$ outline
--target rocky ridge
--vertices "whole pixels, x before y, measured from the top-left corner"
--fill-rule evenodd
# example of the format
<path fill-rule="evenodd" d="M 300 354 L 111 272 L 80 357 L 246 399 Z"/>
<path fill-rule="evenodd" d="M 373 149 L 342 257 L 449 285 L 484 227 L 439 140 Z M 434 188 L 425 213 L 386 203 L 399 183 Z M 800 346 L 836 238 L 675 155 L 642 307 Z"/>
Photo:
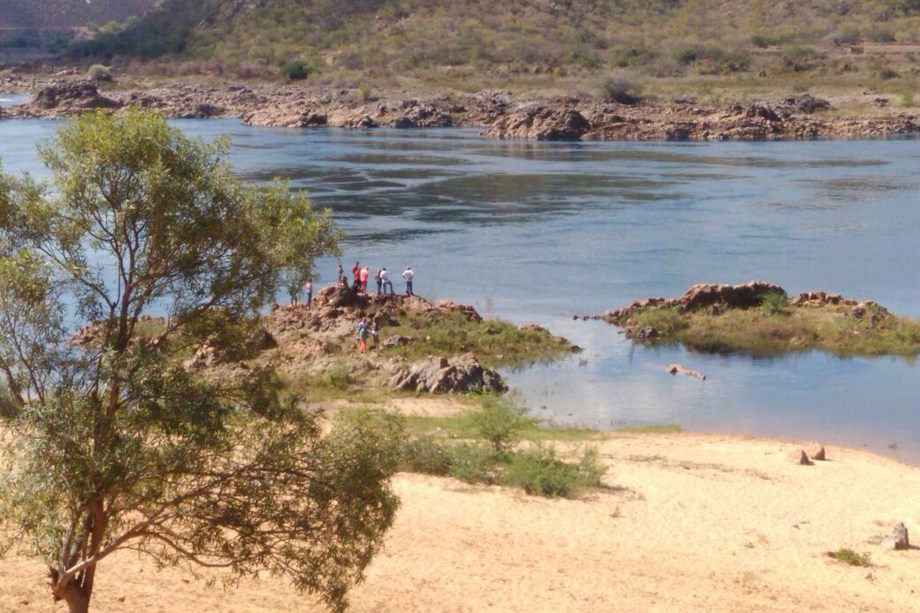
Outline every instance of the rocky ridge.
<path fill-rule="evenodd" d="M 920 116 L 909 113 L 855 119 L 833 116 L 829 101 L 806 94 L 773 101 L 757 101 L 716 106 L 700 105 L 692 97 L 666 101 L 643 100 L 640 104 L 623 104 L 576 97 L 529 99 L 498 91 L 487 91 L 472 95 L 423 94 L 403 91 L 383 91 L 374 96 L 354 89 L 295 85 L 213 86 L 174 84 L 150 89 L 100 92 L 94 83 L 68 78 L 49 82 L 8 78 L 6 85 L 12 89 L 33 91 L 33 101 L 6 109 L 5 118 L 63 117 L 96 109 L 121 110 L 131 107 L 159 110 L 171 118 L 238 118 L 248 125 L 284 127 L 392 128 L 461 127 L 483 128 L 485 136 L 500 139 L 554 140 L 736 140 L 809 139 L 820 137 L 868 137 L 920 131 Z"/>

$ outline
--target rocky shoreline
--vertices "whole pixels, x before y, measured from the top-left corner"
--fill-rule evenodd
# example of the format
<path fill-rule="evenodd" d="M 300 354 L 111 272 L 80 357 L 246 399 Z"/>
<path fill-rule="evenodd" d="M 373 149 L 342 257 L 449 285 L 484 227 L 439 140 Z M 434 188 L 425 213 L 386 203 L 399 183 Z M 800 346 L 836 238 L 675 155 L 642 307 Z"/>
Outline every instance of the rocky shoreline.
<path fill-rule="evenodd" d="M 0 109 L 1 119 L 60 118 L 101 108 L 119 113 L 129 108 L 156 109 L 171 118 L 238 118 L 246 125 L 303 128 L 323 127 L 361 129 L 390 128 L 472 127 L 482 129 L 485 136 L 498 139 L 553 140 L 765 140 L 835 138 L 867 138 L 920 132 L 920 115 L 909 113 L 874 114 L 858 118 L 838 116 L 828 101 L 806 93 L 777 100 L 711 106 L 700 104 L 692 96 L 665 101 L 648 99 L 630 105 L 584 97 L 535 98 L 494 91 L 457 95 L 386 90 L 373 94 L 355 89 L 289 85 L 243 85 L 207 86 L 191 84 L 172 84 L 149 89 L 100 90 L 94 82 L 71 79 L 48 81 L 7 77 L 0 81 L 0 91 L 30 92 L 32 99 L 27 103 Z"/>

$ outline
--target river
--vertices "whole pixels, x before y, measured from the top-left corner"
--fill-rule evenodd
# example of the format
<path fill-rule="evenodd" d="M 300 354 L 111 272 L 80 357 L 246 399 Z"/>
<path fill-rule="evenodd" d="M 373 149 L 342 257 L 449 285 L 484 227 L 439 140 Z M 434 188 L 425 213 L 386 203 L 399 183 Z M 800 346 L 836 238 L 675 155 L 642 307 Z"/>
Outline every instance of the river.
<path fill-rule="evenodd" d="M 226 134 L 232 138 L 232 163 L 241 178 L 255 182 L 283 176 L 297 189 L 307 189 L 316 204 L 330 209 L 347 234 L 343 261 L 347 270 L 357 260 L 398 272 L 410 264 L 416 272 L 416 292 L 426 297 L 473 304 L 484 315 L 540 324 L 584 347 L 584 352 L 561 362 L 505 374 L 536 415 L 557 422 L 605 429 L 672 422 L 687 429 L 806 439 L 868 449 L 920 465 L 920 371 L 915 361 L 896 358 L 840 359 L 817 352 L 772 359 L 700 355 L 673 348 L 646 349 L 634 345 L 605 323 L 572 320 L 575 314 L 597 314 L 647 296 L 677 296 L 697 282 L 737 283 L 759 278 L 783 286 L 789 293 L 818 289 L 876 301 L 898 314 L 920 317 L 920 174 L 920 142 L 911 140 L 732 143 L 551 143 L 490 141 L 470 130 L 352 131 L 250 128 L 229 120 L 175 122 L 187 133 L 209 139 Z M 0 123 L 0 155 L 6 171 L 46 174 L 37 161 L 35 145 L 51 136 L 52 121 L 4 121 Z M 665 365 L 676 361 L 707 374 L 707 381 L 667 375 Z M 321 284 L 334 278 L 334 262 L 321 262 Z"/>

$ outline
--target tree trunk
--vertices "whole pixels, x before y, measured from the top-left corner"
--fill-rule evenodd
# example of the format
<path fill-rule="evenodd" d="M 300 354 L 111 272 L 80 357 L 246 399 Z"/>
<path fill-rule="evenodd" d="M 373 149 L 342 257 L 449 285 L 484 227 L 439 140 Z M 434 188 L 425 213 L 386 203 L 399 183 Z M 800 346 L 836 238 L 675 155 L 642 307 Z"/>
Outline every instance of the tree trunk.
<path fill-rule="evenodd" d="M 72 582 L 67 588 L 61 599 L 66 601 L 68 608 L 68 613 L 88 613 L 90 598 L 82 588 L 73 583 Z"/>

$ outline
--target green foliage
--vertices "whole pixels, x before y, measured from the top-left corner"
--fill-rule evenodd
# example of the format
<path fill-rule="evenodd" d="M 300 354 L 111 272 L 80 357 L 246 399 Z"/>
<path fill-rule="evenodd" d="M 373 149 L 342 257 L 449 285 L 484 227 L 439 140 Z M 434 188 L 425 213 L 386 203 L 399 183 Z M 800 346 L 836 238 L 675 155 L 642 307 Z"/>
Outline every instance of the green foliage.
<path fill-rule="evenodd" d="M 552 336 L 546 329 L 529 327 L 522 328 L 501 320 L 487 320 L 480 322 L 467 318 L 464 314 L 453 311 L 428 314 L 421 316 L 408 311 L 399 314 L 399 325 L 387 327 L 381 330 L 381 339 L 385 340 L 389 336 L 402 336 L 408 338 L 408 343 L 400 346 L 381 348 L 380 353 L 388 356 L 399 355 L 414 361 L 433 355 L 452 355 L 468 352 L 474 353 L 484 366 L 493 367 L 510 365 L 517 366 L 572 353 L 576 348 L 563 339 Z"/>
<path fill-rule="evenodd" d="M 337 363 L 327 370 L 325 374 L 326 382 L 332 387 L 339 390 L 347 389 L 351 381 L 351 367 L 345 363 Z"/>
<path fill-rule="evenodd" d="M 577 464 L 561 461 L 552 447 L 540 447 L 516 453 L 512 458 L 508 468 L 506 480 L 508 484 L 520 487 L 528 493 L 550 497 L 568 497 L 583 489 L 601 487 L 601 476 L 606 472 L 606 468 L 598 463 L 596 450 L 586 448 Z"/>
<path fill-rule="evenodd" d="M 348 587 L 358 581 L 392 522 L 397 502 L 388 483 L 401 458 L 401 422 L 369 412 L 343 419 L 326 435 L 317 420 L 281 396 L 281 383 L 272 370 L 257 368 L 230 380 L 209 380 L 180 367 L 182 352 L 203 342 L 246 343 L 256 314 L 285 285 L 311 275 L 314 258 L 336 253 L 337 232 L 326 214 L 314 212 L 307 199 L 279 184 L 254 189 L 238 183 L 226 162 L 226 143 L 205 144 L 189 139 L 158 115 L 133 111 L 122 117 L 93 113 L 63 126 L 39 154 L 52 173 L 48 186 L 0 175 L 0 375 L 4 378 L 3 416 L 10 435 L 3 438 L 5 475 L 0 483 L 0 516 L 4 534 L 21 534 L 51 568 L 51 594 L 77 610 L 87 610 L 97 571 L 112 552 L 128 547 L 166 565 L 210 564 L 226 567 L 234 576 L 253 576 L 263 569 L 289 577 L 298 588 L 319 594 L 333 609 L 343 610 Z M 78 349 L 68 339 L 82 322 L 93 322 L 97 340 Z M 144 318 L 154 310 L 167 316 L 161 319 Z"/>
<path fill-rule="evenodd" d="M 912 108 L 916 106 L 915 93 L 914 89 L 906 89 L 901 92 L 899 99 L 899 106 L 906 108 Z"/>
<path fill-rule="evenodd" d="M 761 306 L 765 313 L 769 315 L 783 315 L 787 313 L 788 296 L 785 292 L 779 291 L 774 292 L 766 292 L 759 297 Z"/>
<path fill-rule="evenodd" d="M 701 311 L 682 313 L 676 310 L 651 307 L 634 314 L 623 325 L 632 336 L 651 327 L 658 333 L 649 339 L 652 343 L 668 343 L 679 342 L 694 350 L 711 353 L 741 352 L 763 356 L 820 349 L 841 356 L 863 356 L 896 355 L 911 357 L 920 354 L 920 320 L 894 316 L 876 305 L 868 304 L 859 308 L 844 305 L 806 306 L 791 306 L 782 296 L 766 297 L 760 309 L 729 309 L 717 314 Z"/>
<path fill-rule="evenodd" d="M 408 439 L 403 449 L 403 458 L 400 466 L 400 470 L 438 476 L 446 476 L 450 474 L 452 468 L 456 463 L 449 449 L 428 433 Z"/>
<path fill-rule="evenodd" d="M 841 548 L 836 551 L 828 552 L 828 556 L 834 559 L 845 563 L 852 566 L 863 567 L 871 567 L 872 565 L 870 555 L 868 552 L 860 553 L 848 548 Z"/>
<path fill-rule="evenodd" d="M 283 64 L 280 69 L 280 74 L 290 80 L 302 80 L 307 78 L 309 73 L 306 65 L 301 60 L 290 60 Z"/>
<path fill-rule="evenodd" d="M 469 422 L 479 437 L 490 444 L 494 453 L 498 455 L 505 455 L 518 441 L 523 430 L 534 427 L 540 420 L 528 416 L 526 407 L 515 404 L 507 399 L 488 399 L 482 408 L 467 415 Z"/>
<path fill-rule="evenodd" d="M 640 328 L 652 328 L 660 335 L 667 337 L 673 337 L 680 331 L 686 327 L 687 323 L 682 313 L 675 307 L 651 307 L 640 312 L 635 318 L 634 325 Z"/>
<path fill-rule="evenodd" d="M 479 443 L 468 443 L 464 442 L 451 447 L 449 452 L 450 462 L 449 475 L 459 480 L 469 483 L 495 484 L 500 482 L 500 476 L 501 458 L 497 457 L 492 449 Z"/>
<path fill-rule="evenodd" d="M 93 64 L 87 71 L 87 78 L 94 81 L 111 81 L 113 78 L 110 68 L 107 67 L 100 64 Z"/>
<path fill-rule="evenodd" d="M 373 89 L 370 84 L 365 82 L 360 84 L 357 88 L 356 91 L 358 99 L 362 102 L 370 102 L 373 98 Z"/>

